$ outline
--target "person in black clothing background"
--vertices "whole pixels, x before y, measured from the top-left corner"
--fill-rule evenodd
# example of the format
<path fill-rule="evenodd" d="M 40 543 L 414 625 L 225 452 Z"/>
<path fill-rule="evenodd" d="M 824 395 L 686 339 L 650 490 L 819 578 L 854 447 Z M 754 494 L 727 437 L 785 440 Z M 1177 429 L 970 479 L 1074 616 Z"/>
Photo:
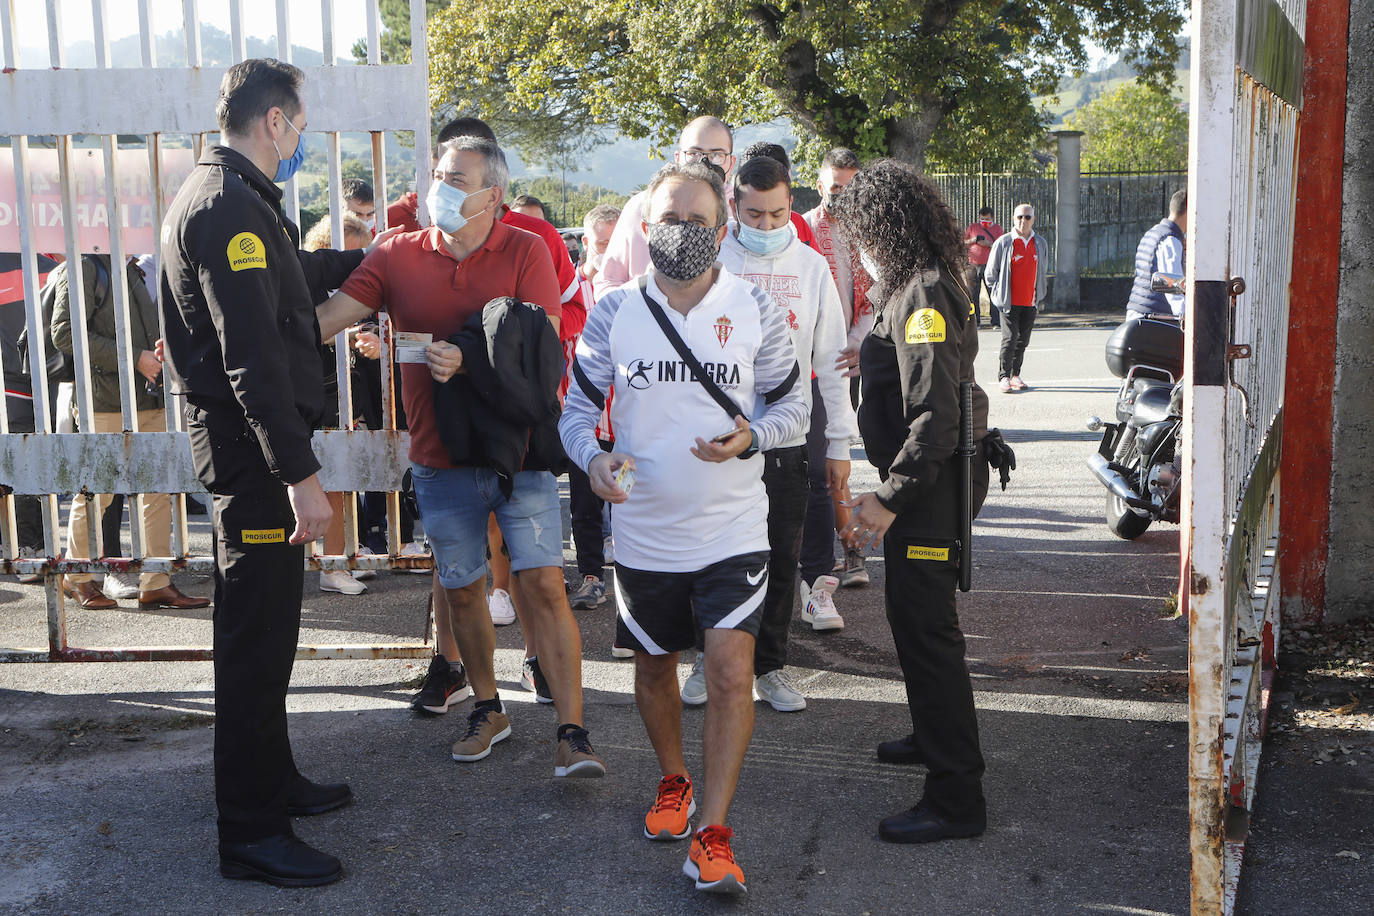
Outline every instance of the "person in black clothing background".
<path fill-rule="evenodd" d="M 352 797 L 347 784 L 316 785 L 296 770 L 288 737 L 285 699 L 298 639 L 304 566 L 303 543 L 322 536 L 332 516 L 310 444 L 313 425 L 323 412 L 323 383 L 312 287 L 337 288 L 362 259 L 364 251 L 299 251 L 299 229 L 281 213 L 282 191 L 272 182 L 288 180 L 304 158 L 305 107 L 300 95 L 303 72 L 276 60 L 252 59 L 230 67 L 222 80 L 216 113 L 224 144 L 207 149 L 168 210 L 161 237 L 164 350 L 173 392 L 185 395 L 187 424 L 197 476 L 214 497 L 215 573 L 214 649 L 216 729 L 214 755 L 221 874 L 226 877 L 256 879 L 283 886 L 319 885 L 338 879 L 343 871 L 338 859 L 308 846 L 293 833 L 290 816 L 320 813 L 346 804 Z"/>
<path fill-rule="evenodd" d="M 978 344 L 976 310 L 960 278 L 965 258 L 962 234 L 937 189 L 904 163 L 884 159 L 859 172 L 833 206 L 832 219 L 854 248 L 877 285 L 868 293 L 878 309 L 875 325 L 861 347 L 863 395 L 858 419 L 870 462 L 879 469 L 882 486 L 849 502 L 854 517 L 842 536 L 855 548 L 882 540 L 886 570 L 886 610 L 906 684 L 913 734 L 878 746 L 881 760 L 924 764 L 929 768 L 922 798 L 913 808 L 880 821 L 879 836 L 886 841 L 911 843 L 978 835 L 986 828 L 986 808 L 981 783 L 984 770 L 964 643 L 954 603 L 959 559 L 961 473 L 955 456 L 961 427 L 960 383 L 972 383 L 974 439 L 979 442 L 987 435 L 987 397 L 974 380 L 973 366 Z M 973 461 L 974 506 L 980 508 L 988 487 L 988 466 L 982 459 Z"/>

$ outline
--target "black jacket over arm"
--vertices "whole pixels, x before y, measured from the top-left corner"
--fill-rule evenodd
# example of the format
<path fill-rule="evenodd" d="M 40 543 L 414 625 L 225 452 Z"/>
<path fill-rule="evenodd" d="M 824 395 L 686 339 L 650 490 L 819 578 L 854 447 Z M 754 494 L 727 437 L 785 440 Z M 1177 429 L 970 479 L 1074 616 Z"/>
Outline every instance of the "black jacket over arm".
<path fill-rule="evenodd" d="M 522 470 L 547 470 L 560 474 L 567 461 L 556 427 L 562 410 L 557 393 L 563 370 L 563 356 L 556 332 L 543 309 L 508 296 L 491 300 L 448 340 L 462 349 L 464 371 L 435 386 L 435 410 L 441 439 L 456 466 L 490 467 L 499 473 L 503 492 L 509 495 L 515 473 Z"/>

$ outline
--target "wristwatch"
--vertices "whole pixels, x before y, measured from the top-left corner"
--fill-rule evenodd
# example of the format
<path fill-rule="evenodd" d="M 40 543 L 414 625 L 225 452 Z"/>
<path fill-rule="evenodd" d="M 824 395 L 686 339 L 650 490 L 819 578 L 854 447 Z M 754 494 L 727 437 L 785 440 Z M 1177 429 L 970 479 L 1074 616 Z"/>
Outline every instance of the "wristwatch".
<path fill-rule="evenodd" d="M 750 442 L 747 448 L 736 457 L 742 459 L 747 459 L 752 457 L 758 453 L 759 449 L 759 440 L 757 432 L 751 428 L 750 431 Z"/>

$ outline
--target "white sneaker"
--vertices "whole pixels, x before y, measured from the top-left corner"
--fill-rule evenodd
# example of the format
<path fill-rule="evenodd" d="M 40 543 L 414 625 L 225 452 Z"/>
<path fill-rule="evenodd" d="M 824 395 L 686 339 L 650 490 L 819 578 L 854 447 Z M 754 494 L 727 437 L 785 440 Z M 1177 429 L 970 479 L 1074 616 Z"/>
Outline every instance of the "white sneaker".
<path fill-rule="evenodd" d="M 508 593 L 501 589 L 493 589 L 488 598 L 490 614 L 493 624 L 497 626 L 504 626 L 514 623 L 517 619 L 513 603 Z"/>
<path fill-rule="evenodd" d="M 755 694 L 758 699 L 768 702 L 776 711 L 783 712 L 801 711 L 806 708 L 806 700 L 791 682 L 787 674 L 781 668 L 759 676 L 755 682 Z"/>
<path fill-rule="evenodd" d="M 616 659 L 630 659 L 634 657 L 634 650 L 613 644 L 611 650 L 612 657 Z"/>
<path fill-rule="evenodd" d="M 119 599 L 127 599 L 139 597 L 139 576 L 114 573 L 107 573 L 104 577 L 101 589 L 107 597 Z"/>
<path fill-rule="evenodd" d="M 357 580 L 369 580 L 375 578 L 377 574 L 376 569 L 357 569 L 351 571 L 352 576 Z M 368 556 L 375 556 L 374 552 L 369 548 L 365 546 L 359 546 L 357 553 L 357 557 Z"/>
<path fill-rule="evenodd" d="M 408 542 L 402 546 L 398 556 L 405 557 L 429 557 L 431 552 L 418 542 Z M 424 575 L 431 575 L 433 570 L 427 569 L 406 569 L 405 572 Z"/>
<path fill-rule="evenodd" d="M 608 535 L 604 538 L 603 545 L 603 560 L 605 565 L 614 565 L 614 544 L 613 537 Z"/>
<path fill-rule="evenodd" d="M 323 592 L 332 592 L 350 595 L 359 595 L 366 591 L 367 587 L 353 578 L 348 570 L 322 570 L 320 574 L 319 588 Z"/>
<path fill-rule="evenodd" d="M 681 698 L 683 703 L 690 706 L 699 706 L 707 703 L 707 685 L 704 667 L 704 653 L 698 653 L 691 672 L 681 688 Z"/>
<path fill-rule="evenodd" d="M 802 619 L 810 624 L 817 631 L 838 630 L 844 627 L 843 619 L 836 609 L 833 600 L 833 594 L 840 581 L 834 576 L 818 576 L 809 589 L 803 584 L 802 596 L 805 602 L 802 611 Z"/>

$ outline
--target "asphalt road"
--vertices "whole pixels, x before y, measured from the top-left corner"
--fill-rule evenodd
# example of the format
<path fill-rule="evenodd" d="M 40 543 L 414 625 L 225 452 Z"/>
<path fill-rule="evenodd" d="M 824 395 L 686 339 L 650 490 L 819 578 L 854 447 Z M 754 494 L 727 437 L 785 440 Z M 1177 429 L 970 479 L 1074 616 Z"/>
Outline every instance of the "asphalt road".
<path fill-rule="evenodd" d="M 610 658 L 613 605 L 577 614 L 582 627 L 587 725 L 610 770 L 605 780 L 561 781 L 551 777 L 555 715 L 517 685 L 522 642 L 517 626 L 499 629 L 497 669 L 515 733 L 480 764 L 455 764 L 447 753 L 468 704 L 439 719 L 414 719 L 405 706 L 424 661 L 298 662 L 288 704 L 297 763 L 312 778 L 350 781 L 358 800 L 345 810 L 297 822 L 300 835 L 345 860 L 346 878 L 327 888 L 287 891 L 217 877 L 211 751 L 212 678 L 209 663 L 0 664 L 0 911 L 35 913 L 342 912 L 599 913 L 1183 913 L 1188 907 L 1185 624 L 1165 609 L 1177 580 L 1177 528 L 1165 524 L 1130 543 L 1114 539 L 1103 523 L 1103 492 L 1083 463 L 1097 439 L 1082 424 L 1087 414 L 1109 414 L 1115 386 L 1101 359 L 1109 324 L 1058 318 L 1037 329 L 1023 372 L 1033 389 L 1007 396 L 990 380 L 991 420 L 1017 449 L 1019 467 L 1007 492 L 993 490 L 975 528 L 974 592 L 959 597 L 987 765 L 990 828 L 982 838 L 914 848 L 878 842 L 876 821 L 915 802 L 924 771 L 876 762 L 874 744 L 909 731 L 904 694 L 882 608 L 883 563 L 870 557 L 873 584 L 838 595 L 845 630 L 821 636 L 794 622 L 789 665 L 811 704 L 802 713 L 780 714 L 758 703 L 754 736 L 732 812 L 736 851 L 750 884 L 748 899 L 732 904 L 705 898 L 679 872 L 686 845 L 648 843 L 639 829 L 659 774 L 633 702 L 631 668 Z M 320 594 L 307 574 L 303 642 L 372 644 L 417 640 L 424 630 L 426 577 L 382 574 L 361 598 Z M 1330 873 L 1303 899 L 1290 896 L 1283 843 L 1270 840 L 1266 866 L 1242 885 L 1242 910 L 1255 913 L 1366 912 L 1370 861 L 1310 852 Z M 72 645 L 206 644 L 209 614 L 121 611 L 71 613 Z M 40 591 L 0 581 L 0 647 L 43 645 L 46 632 Z M 689 766 L 700 772 L 700 711 L 684 713 Z M 984 331 L 978 377 L 995 381 L 996 332 Z M 877 476 L 856 451 L 854 489 L 870 489 Z M 205 593 L 209 583 L 188 573 L 177 580 L 184 591 Z M 194 524 L 194 544 L 209 545 L 204 521 Z"/>

